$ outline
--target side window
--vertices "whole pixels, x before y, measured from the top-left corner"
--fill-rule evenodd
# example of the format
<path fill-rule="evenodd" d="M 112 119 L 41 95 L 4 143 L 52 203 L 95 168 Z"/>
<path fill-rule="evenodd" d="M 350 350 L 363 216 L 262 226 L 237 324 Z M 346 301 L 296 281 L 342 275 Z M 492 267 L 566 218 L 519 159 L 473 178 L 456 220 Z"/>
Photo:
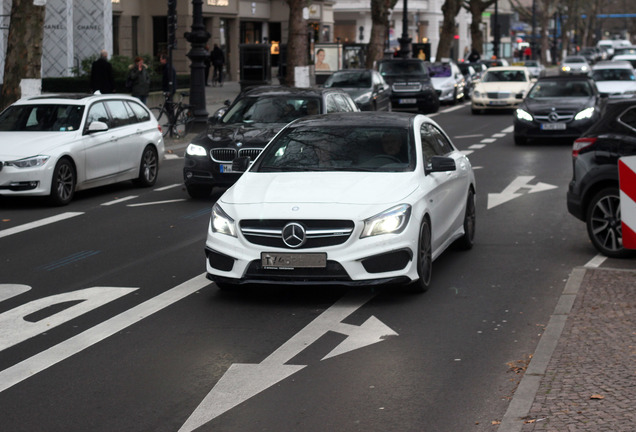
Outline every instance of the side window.
<path fill-rule="evenodd" d="M 433 126 L 430 127 L 433 131 L 433 136 L 435 140 L 437 153 L 442 156 L 447 154 L 453 151 L 452 145 L 447 139 L 445 135 L 439 130 Z"/>
<path fill-rule="evenodd" d="M 97 103 L 92 105 L 89 111 L 87 118 L 86 126 L 89 126 L 92 122 L 97 121 L 104 122 L 110 127 L 112 126 L 107 112 L 105 106 L 101 103 Z"/>
<path fill-rule="evenodd" d="M 134 113 L 138 121 L 141 122 L 149 121 L 150 119 L 150 115 L 146 109 L 144 108 L 139 104 L 135 102 L 133 102 L 127 101 L 127 103 L 131 109 Z"/>
<path fill-rule="evenodd" d="M 632 108 L 628 110 L 620 116 L 620 121 L 624 123 L 633 129 L 636 130 L 636 107 L 632 107 Z"/>
<path fill-rule="evenodd" d="M 432 127 L 430 125 L 425 123 L 426 124 L 422 124 L 420 132 L 421 136 L 421 141 L 422 151 L 426 164 L 429 159 L 434 156 L 438 155 L 436 149 L 436 141 Z"/>
<path fill-rule="evenodd" d="M 348 112 L 352 111 L 352 109 L 347 100 L 341 95 L 336 95 L 335 97 L 336 103 L 338 106 L 338 111 L 344 112 Z"/>
<path fill-rule="evenodd" d="M 338 112 L 338 105 L 335 99 L 335 95 L 328 95 L 326 101 L 326 111 L 327 113 Z"/>
<path fill-rule="evenodd" d="M 106 104 L 111 115 L 113 119 L 113 123 L 112 128 L 120 127 L 131 123 L 131 119 L 132 113 L 129 114 L 129 112 L 126 108 L 123 101 L 105 101 Z M 133 122 L 137 122 L 135 118 Z"/>

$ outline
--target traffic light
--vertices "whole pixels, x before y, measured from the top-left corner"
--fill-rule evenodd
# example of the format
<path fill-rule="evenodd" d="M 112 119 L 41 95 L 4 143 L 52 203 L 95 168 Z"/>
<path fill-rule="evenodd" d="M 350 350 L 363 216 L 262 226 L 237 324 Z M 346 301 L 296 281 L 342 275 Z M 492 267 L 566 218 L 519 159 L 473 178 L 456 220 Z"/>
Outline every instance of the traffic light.
<path fill-rule="evenodd" d="M 177 0 L 168 0 L 168 12 L 167 16 L 168 26 L 168 46 L 175 49 L 176 45 L 177 16 L 176 9 Z"/>

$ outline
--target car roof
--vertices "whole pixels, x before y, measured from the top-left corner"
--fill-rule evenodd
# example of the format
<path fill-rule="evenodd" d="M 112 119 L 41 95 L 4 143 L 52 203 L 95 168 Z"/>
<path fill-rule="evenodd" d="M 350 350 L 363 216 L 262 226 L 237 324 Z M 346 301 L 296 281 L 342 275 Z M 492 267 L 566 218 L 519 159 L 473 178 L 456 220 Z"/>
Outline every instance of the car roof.
<path fill-rule="evenodd" d="M 488 68 L 488 71 L 498 71 L 507 70 L 522 71 L 527 70 L 527 66 L 495 66 Z"/>
<path fill-rule="evenodd" d="M 605 69 L 616 69 L 620 68 L 629 69 L 633 69 L 633 66 L 627 61 L 623 61 L 617 60 L 619 61 L 603 61 L 599 62 L 592 66 L 592 70 Z"/>
<path fill-rule="evenodd" d="M 565 82 L 572 81 L 592 81 L 592 79 L 587 76 L 583 75 L 554 75 L 541 77 L 537 80 L 537 83 L 545 81 L 561 81 Z"/>
<path fill-rule="evenodd" d="M 127 94 L 100 94 L 78 93 L 69 93 L 67 94 L 46 94 L 22 98 L 15 102 L 14 105 L 37 104 L 87 104 L 95 100 L 114 99 L 139 100 Z"/>
<path fill-rule="evenodd" d="M 385 112 L 377 111 L 375 112 L 349 112 L 325 114 L 300 118 L 290 123 L 295 127 L 302 126 L 319 127 L 323 127 L 327 128 L 336 126 L 355 127 L 376 127 L 379 125 L 385 125 L 389 127 L 395 127 L 408 128 L 417 116 L 426 117 L 420 114 L 403 112 Z"/>
<path fill-rule="evenodd" d="M 566 56 L 564 60 L 564 61 L 573 60 L 581 60 L 586 61 L 586 58 L 583 56 L 573 55 L 575 56 Z"/>
<path fill-rule="evenodd" d="M 417 58 L 390 58 L 388 59 L 382 59 L 378 61 L 378 63 L 391 62 L 407 62 L 418 63 L 420 62 L 425 63 L 425 61 Z"/>

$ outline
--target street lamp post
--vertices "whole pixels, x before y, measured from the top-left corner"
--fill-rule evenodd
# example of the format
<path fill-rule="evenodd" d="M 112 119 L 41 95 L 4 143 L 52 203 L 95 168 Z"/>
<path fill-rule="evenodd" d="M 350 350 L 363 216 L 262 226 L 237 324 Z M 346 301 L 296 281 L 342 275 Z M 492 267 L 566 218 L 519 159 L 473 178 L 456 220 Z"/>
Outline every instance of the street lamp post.
<path fill-rule="evenodd" d="M 206 31 L 203 21 L 202 8 L 202 0 L 192 0 L 193 10 L 193 18 L 192 31 L 184 34 L 187 41 L 190 42 L 192 48 L 187 54 L 191 61 L 190 92 L 190 97 L 189 101 L 194 115 L 194 129 L 199 130 L 205 126 L 208 116 L 206 108 L 205 87 L 205 59 L 209 54 L 205 48 L 206 44 L 210 37 L 210 33 Z"/>
<path fill-rule="evenodd" d="M 403 0 L 404 2 L 402 22 L 402 37 L 397 40 L 400 44 L 400 55 L 404 58 L 408 58 L 410 53 L 410 49 L 411 39 L 408 34 L 408 0 Z"/>
<path fill-rule="evenodd" d="M 499 58 L 499 54 L 500 36 L 498 18 L 498 0 L 495 0 L 494 21 L 494 31 L 493 50 L 493 54 L 495 58 Z"/>

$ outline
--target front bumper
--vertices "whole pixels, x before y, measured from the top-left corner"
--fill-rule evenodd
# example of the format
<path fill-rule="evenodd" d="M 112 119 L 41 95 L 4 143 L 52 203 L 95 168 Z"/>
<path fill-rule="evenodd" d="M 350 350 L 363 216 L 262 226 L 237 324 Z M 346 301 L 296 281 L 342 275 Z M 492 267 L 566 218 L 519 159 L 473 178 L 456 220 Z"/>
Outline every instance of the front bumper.
<path fill-rule="evenodd" d="M 45 196 L 49 195 L 51 191 L 52 171 L 54 167 L 54 163 L 49 160 L 44 166 L 32 168 L 17 168 L 10 166 L 3 166 L 0 172 L 0 195 L 9 196 Z M 49 170 L 49 166 L 53 167 Z"/>
<path fill-rule="evenodd" d="M 480 97 L 476 97 L 473 92 L 471 99 L 471 106 L 473 110 L 509 110 L 516 109 L 522 101 L 522 99 L 518 99 L 514 96 L 506 98 L 499 99 L 495 99 Z"/>
<path fill-rule="evenodd" d="M 552 138 L 575 139 L 582 135 L 594 122 L 594 120 L 585 120 L 571 121 L 565 124 L 565 129 L 555 130 L 545 129 L 545 124 L 535 121 L 529 122 L 520 120 L 515 117 L 513 121 L 514 127 L 514 135 L 517 137 L 535 139 L 539 139 L 543 138 L 548 139 Z"/>
<path fill-rule="evenodd" d="M 184 159 L 184 166 L 183 171 L 184 181 L 186 185 L 230 186 L 236 182 L 242 173 L 227 172 L 231 168 L 231 162 L 226 164 L 221 164 L 213 161 L 209 158 L 205 157 L 197 157 L 186 155 Z"/>

